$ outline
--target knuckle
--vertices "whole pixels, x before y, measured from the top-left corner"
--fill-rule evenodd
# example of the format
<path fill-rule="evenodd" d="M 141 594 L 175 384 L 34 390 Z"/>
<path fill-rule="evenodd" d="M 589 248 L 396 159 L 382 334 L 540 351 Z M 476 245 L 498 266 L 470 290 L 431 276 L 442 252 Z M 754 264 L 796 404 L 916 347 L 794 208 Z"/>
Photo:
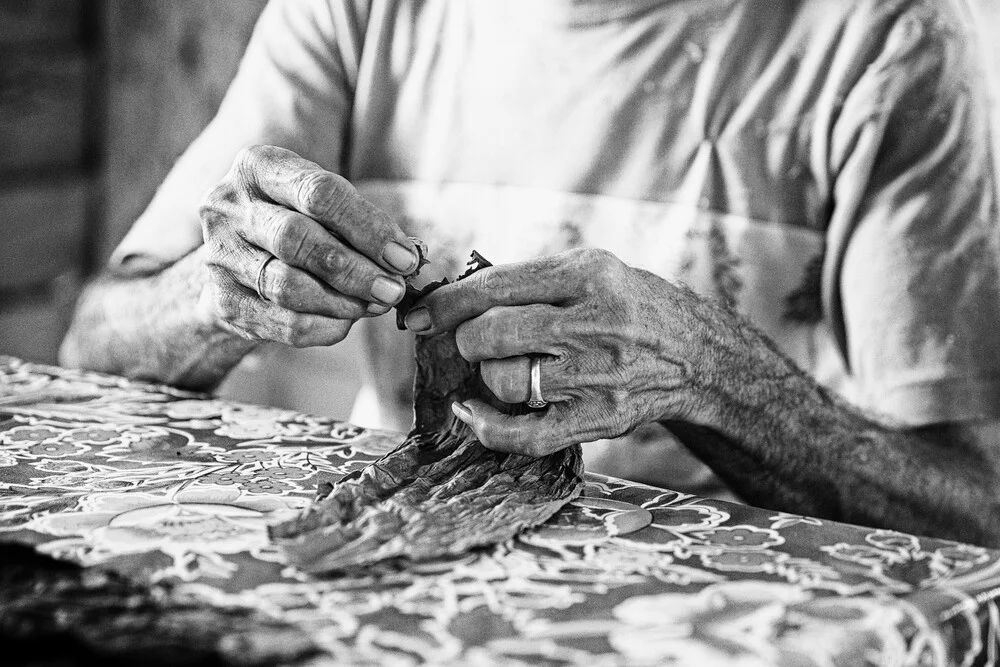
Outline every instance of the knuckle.
<path fill-rule="evenodd" d="M 255 341 L 261 341 L 267 338 L 259 333 L 260 324 L 258 319 L 254 317 L 254 308 L 253 301 L 236 291 L 219 285 L 214 285 L 210 292 L 210 303 L 217 318 L 231 330 L 244 339 Z"/>
<path fill-rule="evenodd" d="M 307 318 L 302 317 L 293 313 L 286 317 L 282 327 L 281 334 L 282 341 L 290 346 L 299 348 L 307 346 L 310 329 Z"/>
<path fill-rule="evenodd" d="M 614 254 L 607 250 L 602 248 L 585 248 L 579 250 L 577 260 L 588 264 L 594 264 L 602 266 L 608 266 L 618 261 Z"/>
<path fill-rule="evenodd" d="M 606 285 L 615 281 L 619 273 L 624 267 L 623 263 L 612 253 L 604 249 L 589 248 L 579 250 L 573 259 L 572 266 L 584 276 L 582 283 L 582 290 L 588 294 L 603 293 L 606 289 Z"/>
<path fill-rule="evenodd" d="M 593 252 L 597 253 L 594 262 L 600 272 L 606 275 L 616 275 L 622 271 L 625 267 L 624 263 L 616 256 L 607 250 L 600 249 Z"/>
<path fill-rule="evenodd" d="M 584 260 L 587 255 L 594 249 L 592 248 L 573 248 L 563 252 L 560 256 L 570 263 L 579 263 Z"/>
<path fill-rule="evenodd" d="M 280 305 L 285 306 L 291 303 L 297 291 L 295 287 L 295 282 L 289 267 L 282 263 L 276 261 L 269 263 L 268 270 L 268 283 L 266 287 L 266 293 L 268 298 Z"/>
<path fill-rule="evenodd" d="M 279 209 L 271 218 L 267 226 L 267 236 L 275 255 L 286 260 L 291 260 L 301 253 L 305 238 L 305 231 L 301 225 L 295 224 L 295 217 L 293 212 L 286 209 Z"/>
<path fill-rule="evenodd" d="M 390 218 L 370 204 L 365 202 L 365 208 L 369 211 L 365 216 L 366 232 L 369 237 L 368 243 L 370 247 L 380 249 L 384 248 L 387 244 L 395 240 L 397 227 Z"/>
<path fill-rule="evenodd" d="M 222 202 L 227 201 L 233 189 L 229 181 L 225 180 L 212 187 L 200 200 L 200 210 L 213 210 Z"/>
<path fill-rule="evenodd" d="M 555 341 L 564 341 L 569 340 L 572 334 L 572 327 L 568 319 L 563 317 L 553 317 L 548 319 L 544 324 L 550 338 Z"/>
<path fill-rule="evenodd" d="M 254 182 L 254 175 L 264 156 L 264 147 L 260 146 L 248 146 L 239 150 L 236 155 L 229 174 L 226 181 L 236 184 L 241 184 L 244 188 L 250 183 Z"/>
<path fill-rule="evenodd" d="M 615 388 L 611 390 L 609 403 L 616 416 L 621 416 L 630 403 L 630 392 L 623 388 Z"/>
<path fill-rule="evenodd" d="M 227 224 L 230 216 L 227 209 L 236 197 L 234 189 L 227 181 L 218 185 L 205 195 L 201 201 L 198 210 L 202 228 L 206 236 L 211 236 Z"/>
<path fill-rule="evenodd" d="M 606 437 L 618 437 L 632 430 L 634 425 L 624 411 L 616 411 L 615 415 L 613 415 L 610 421 L 610 429 L 606 435 Z"/>
<path fill-rule="evenodd" d="M 327 254 L 323 263 L 335 286 L 344 292 L 362 297 L 367 296 L 375 276 L 364 275 L 365 273 L 349 250 L 343 247 L 333 247 Z"/>
<path fill-rule="evenodd" d="M 234 164 L 240 169 L 251 166 L 257 162 L 260 158 L 264 146 L 256 145 L 251 145 L 240 148 L 234 157 Z"/>
<path fill-rule="evenodd" d="M 302 212 L 311 217 L 324 219 L 335 218 L 347 203 L 350 193 L 345 180 L 329 172 L 319 171 L 310 171 L 300 176 L 296 188 L 298 199 L 303 208 Z"/>
<path fill-rule="evenodd" d="M 610 413 L 607 417 L 613 429 L 619 433 L 625 431 L 629 426 L 629 414 L 631 411 L 631 402 L 629 399 L 629 392 L 623 389 L 615 389 L 610 393 L 609 408 Z"/>
<path fill-rule="evenodd" d="M 277 147 L 266 145 L 258 144 L 243 147 L 237 153 L 234 159 L 233 166 L 236 173 L 242 175 L 250 175 L 270 159 L 276 158 Z"/>
<path fill-rule="evenodd" d="M 465 280 L 474 280 L 473 286 L 485 293 L 502 297 L 505 294 L 511 289 L 509 283 L 504 272 L 494 267 L 489 267 L 475 273 Z"/>
<path fill-rule="evenodd" d="M 344 248 L 338 248 L 330 250 L 326 258 L 326 264 L 329 271 L 333 274 L 339 276 L 349 275 L 353 270 L 352 266 L 353 262 Z"/>
<path fill-rule="evenodd" d="M 629 431 L 632 426 L 629 417 L 629 407 L 627 403 L 627 392 L 611 391 L 601 403 L 592 405 L 580 415 L 580 422 L 584 425 L 589 437 L 596 438 L 617 437 Z"/>

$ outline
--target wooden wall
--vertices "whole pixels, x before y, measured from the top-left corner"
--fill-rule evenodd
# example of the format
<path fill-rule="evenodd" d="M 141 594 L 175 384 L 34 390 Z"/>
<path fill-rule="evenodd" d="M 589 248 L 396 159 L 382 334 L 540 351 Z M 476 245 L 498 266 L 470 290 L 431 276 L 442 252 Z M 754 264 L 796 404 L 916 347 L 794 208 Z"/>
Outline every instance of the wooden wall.
<path fill-rule="evenodd" d="M 100 77 L 103 53 L 99 36 L 100 6 L 91 0 L 0 0 L 0 232 L 0 352 L 46 361 L 53 361 L 79 283 L 94 259 L 91 242 L 97 230 L 97 181 L 101 143 L 99 120 L 102 108 Z"/>
<path fill-rule="evenodd" d="M 108 0 L 104 25 L 106 40 L 109 46 L 107 80 L 108 93 L 107 154 L 103 185 L 105 208 L 99 256 L 106 258 L 147 203 L 174 161 L 213 116 L 233 76 L 256 19 L 267 0 Z"/>

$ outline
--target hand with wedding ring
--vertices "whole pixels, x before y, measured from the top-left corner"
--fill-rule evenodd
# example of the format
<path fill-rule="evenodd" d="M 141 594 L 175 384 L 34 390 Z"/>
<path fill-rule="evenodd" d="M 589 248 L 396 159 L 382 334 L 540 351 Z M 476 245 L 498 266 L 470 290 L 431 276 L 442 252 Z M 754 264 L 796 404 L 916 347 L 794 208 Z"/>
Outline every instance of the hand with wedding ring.
<path fill-rule="evenodd" d="M 257 341 L 275 341 L 297 347 L 331 345 L 343 339 L 357 319 L 384 314 L 402 298 L 405 290 L 404 277 L 416 271 L 419 259 L 413 243 L 387 215 L 361 197 L 347 181 L 288 150 L 271 146 L 257 146 L 242 150 L 224 180 L 208 194 L 200 209 L 210 281 L 207 287 L 217 321 L 244 338 Z"/>
<path fill-rule="evenodd" d="M 693 378 L 699 372 L 693 330 L 685 318 L 704 303 L 688 289 L 626 265 L 607 251 L 584 249 L 514 264 L 485 268 L 464 279 L 438 288 L 416 304 L 406 317 L 407 328 L 424 336 L 455 328 L 457 345 L 464 359 L 479 363 L 484 382 L 503 401 L 541 407 L 521 416 L 506 415 L 480 400 L 470 399 L 452 405 L 455 415 L 470 425 L 487 448 L 537 456 L 547 454 L 573 444 L 621 435 L 643 424 L 665 418 L 686 418 L 701 406 Z"/>

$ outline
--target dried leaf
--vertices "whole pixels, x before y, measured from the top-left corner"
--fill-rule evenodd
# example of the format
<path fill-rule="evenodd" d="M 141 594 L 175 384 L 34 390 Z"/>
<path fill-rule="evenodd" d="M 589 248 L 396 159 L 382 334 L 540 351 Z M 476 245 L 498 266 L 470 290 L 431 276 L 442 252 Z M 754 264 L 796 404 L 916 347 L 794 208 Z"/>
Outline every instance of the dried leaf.
<path fill-rule="evenodd" d="M 485 449 L 466 425 L 452 415 L 451 402 L 477 396 L 508 412 L 523 412 L 525 407 L 502 404 L 482 382 L 477 365 L 466 362 L 458 352 L 453 331 L 417 340 L 417 375 L 415 381 L 415 426 L 401 446 L 359 472 L 323 489 L 316 501 L 296 519 L 271 527 L 272 538 L 283 547 L 291 563 L 305 571 L 317 573 L 351 569 L 394 558 L 420 560 L 462 553 L 472 548 L 500 543 L 547 520 L 582 490 L 582 456 L 578 445 L 539 459 Z M 407 309 L 419 298 L 445 282 L 412 291 L 412 299 L 399 305 L 400 323 Z M 476 252 L 464 277 L 490 264 Z"/>

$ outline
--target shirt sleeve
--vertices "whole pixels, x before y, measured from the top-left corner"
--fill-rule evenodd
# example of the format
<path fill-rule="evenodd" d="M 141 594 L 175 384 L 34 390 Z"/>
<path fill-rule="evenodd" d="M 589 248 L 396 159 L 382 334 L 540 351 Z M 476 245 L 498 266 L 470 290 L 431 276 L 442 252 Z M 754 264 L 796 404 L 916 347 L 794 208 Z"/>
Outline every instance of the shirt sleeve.
<path fill-rule="evenodd" d="M 203 244 L 198 208 L 203 196 L 223 178 L 241 148 L 262 144 L 283 146 L 333 171 L 342 171 L 343 149 L 352 100 L 351 67 L 357 64 L 348 51 L 361 43 L 360 22 L 351 20 L 358 0 L 271 0 L 260 16 L 237 73 L 213 120 L 177 161 L 143 214 L 139 217 L 110 259 L 111 268 L 136 260 L 152 266 L 168 265 Z"/>
<path fill-rule="evenodd" d="M 861 401 L 868 407 L 909 426 L 1000 416 L 1000 260 L 996 172 L 988 79 L 967 16 L 956 2 L 910 2 L 911 9 L 894 17 L 877 58 L 867 66 L 846 98 L 831 137 L 833 206 L 824 273 L 824 298 Z"/>

